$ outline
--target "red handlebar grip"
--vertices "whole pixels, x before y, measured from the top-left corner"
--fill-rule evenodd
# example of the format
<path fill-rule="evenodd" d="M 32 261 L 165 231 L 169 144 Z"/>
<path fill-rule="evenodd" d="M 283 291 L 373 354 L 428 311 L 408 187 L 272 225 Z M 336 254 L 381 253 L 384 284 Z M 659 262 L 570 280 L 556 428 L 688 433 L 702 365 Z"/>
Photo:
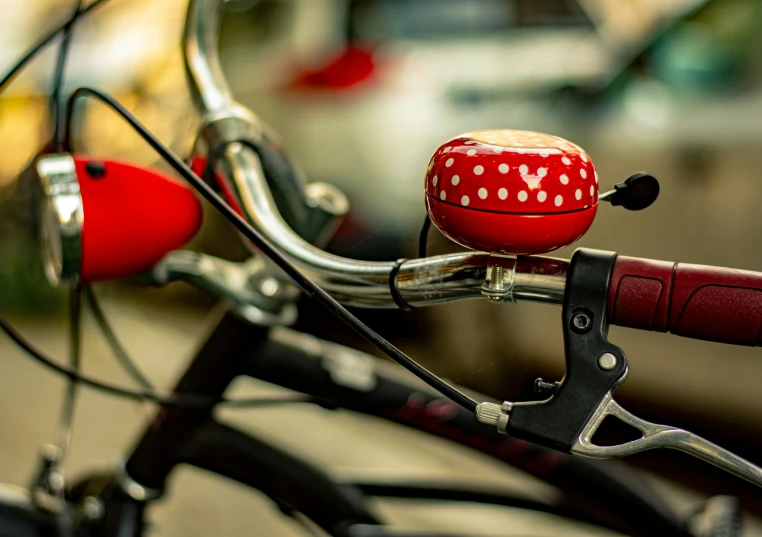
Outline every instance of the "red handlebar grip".
<path fill-rule="evenodd" d="M 615 263 L 609 287 L 608 314 L 611 323 L 621 326 L 672 333 L 692 338 L 752 346 L 762 346 L 762 273 L 725 268 L 688 264 L 681 264 L 619 256 Z"/>

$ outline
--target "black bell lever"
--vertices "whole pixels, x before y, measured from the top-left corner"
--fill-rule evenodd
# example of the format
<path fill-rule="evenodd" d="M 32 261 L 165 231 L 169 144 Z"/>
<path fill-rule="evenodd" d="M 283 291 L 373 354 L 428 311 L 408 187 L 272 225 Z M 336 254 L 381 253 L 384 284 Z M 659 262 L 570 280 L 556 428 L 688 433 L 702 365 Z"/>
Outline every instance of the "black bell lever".
<path fill-rule="evenodd" d="M 628 210 L 635 211 L 643 210 L 653 204 L 658 197 L 660 190 L 659 182 L 655 177 L 647 173 L 642 172 L 638 172 L 629 177 L 625 182 L 615 185 L 614 189 L 599 195 L 599 201 L 609 202 L 613 206 L 621 206 Z"/>

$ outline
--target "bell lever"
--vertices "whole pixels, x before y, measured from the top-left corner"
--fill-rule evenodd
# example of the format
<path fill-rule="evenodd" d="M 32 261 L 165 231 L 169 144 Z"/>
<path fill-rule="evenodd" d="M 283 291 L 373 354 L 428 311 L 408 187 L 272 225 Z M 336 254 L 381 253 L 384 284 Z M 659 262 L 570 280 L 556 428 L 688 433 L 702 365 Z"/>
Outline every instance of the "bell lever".
<path fill-rule="evenodd" d="M 572 257 L 568 271 L 566 293 L 562 312 L 566 362 L 566 375 L 546 401 L 496 404 L 483 402 L 477 409 L 477 418 L 482 422 L 496 424 L 501 432 L 565 452 L 596 458 L 621 457 L 656 448 L 676 449 L 694 456 L 762 487 L 762 469 L 697 435 L 681 429 L 647 422 L 631 414 L 614 401 L 611 394 L 627 378 L 628 366 L 624 352 L 607 340 L 608 323 L 605 316 L 610 274 L 616 257 L 614 253 L 579 248 Z M 613 446 L 598 446 L 591 441 L 605 418 L 610 415 L 641 431 L 641 438 Z"/>
<path fill-rule="evenodd" d="M 647 173 L 639 172 L 631 176 L 623 183 L 615 185 L 614 189 L 606 192 L 599 195 L 599 201 L 608 202 L 613 206 L 621 206 L 628 210 L 635 211 L 643 210 L 653 204 L 658 197 L 660 190 L 659 182 L 655 177 Z"/>

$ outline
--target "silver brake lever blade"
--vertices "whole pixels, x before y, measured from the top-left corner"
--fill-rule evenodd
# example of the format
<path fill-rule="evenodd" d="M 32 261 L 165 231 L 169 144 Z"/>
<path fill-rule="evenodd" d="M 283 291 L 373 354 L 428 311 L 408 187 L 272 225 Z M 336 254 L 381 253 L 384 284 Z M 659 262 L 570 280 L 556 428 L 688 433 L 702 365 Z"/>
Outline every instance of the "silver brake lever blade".
<path fill-rule="evenodd" d="M 757 485 L 762 487 L 762 469 L 742 458 L 686 430 L 648 422 L 635 416 L 620 406 L 608 393 L 598 406 L 571 449 L 571 453 L 597 458 L 619 458 L 652 449 L 662 448 L 673 449 L 687 453 Z M 641 431 L 643 436 L 636 440 L 613 446 L 599 446 L 592 443 L 592 438 L 607 415 L 612 415 Z"/>

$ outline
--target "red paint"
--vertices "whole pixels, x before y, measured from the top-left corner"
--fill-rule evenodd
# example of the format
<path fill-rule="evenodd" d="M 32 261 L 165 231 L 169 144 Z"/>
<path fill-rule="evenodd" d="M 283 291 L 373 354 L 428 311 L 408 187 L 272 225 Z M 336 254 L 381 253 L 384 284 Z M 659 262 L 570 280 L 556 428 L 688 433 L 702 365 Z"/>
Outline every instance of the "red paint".
<path fill-rule="evenodd" d="M 430 161 L 425 180 L 426 203 L 431 219 L 446 236 L 468 248 L 511 254 L 540 254 L 563 247 L 578 239 L 588 230 L 596 214 L 598 189 L 596 172 L 589 156 L 577 146 L 563 139 L 548 135 L 523 131 L 495 131 L 472 132 L 455 138 L 439 147 Z"/>
<path fill-rule="evenodd" d="M 128 277 L 150 268 L 170 252 L 190 240 L 199 229 L 202 219 L 201 205 L 189 187 L 158 171 L 114 161 L 104 161 L 82 156 L 74 157 L 83 205 L 84 223 L 82 235 L 82 257 L 81 282 L 93 282 Z M 105 167 L 105 175 L 101 177 L 91 176 L 87 169 L 87 162 L 101 162 Z"/>
<path fill-rule="evenodd" d="M 322 89 L 335 90 L 345 90 L 356 87 L 372 78 L 376 67 L 372 52 L 357 46 L 351 46 L 316 69 L 308 69 L 298 73 L 288 85 L 289 89 L 296 90 Z"/>
<path fill-rule="evenodd" d="M 680 264 L 618 256 L 612 275 L 609 292 L 608 313 L 613 324 L 672 333 L 686 337 L 744 345 L 762 346 L 762 274 L 743 270 L 687 264 Z"/>

